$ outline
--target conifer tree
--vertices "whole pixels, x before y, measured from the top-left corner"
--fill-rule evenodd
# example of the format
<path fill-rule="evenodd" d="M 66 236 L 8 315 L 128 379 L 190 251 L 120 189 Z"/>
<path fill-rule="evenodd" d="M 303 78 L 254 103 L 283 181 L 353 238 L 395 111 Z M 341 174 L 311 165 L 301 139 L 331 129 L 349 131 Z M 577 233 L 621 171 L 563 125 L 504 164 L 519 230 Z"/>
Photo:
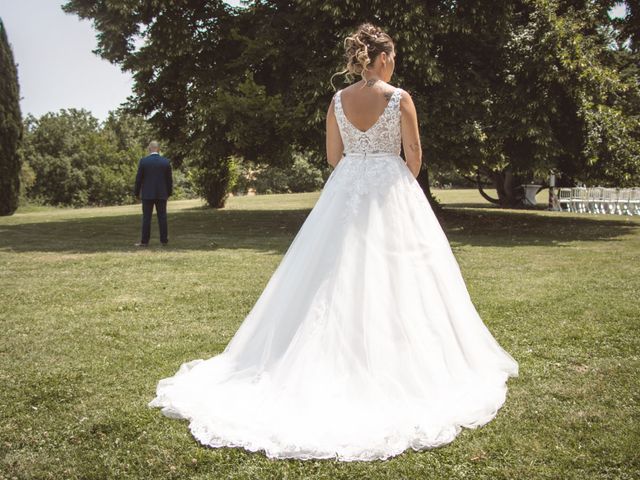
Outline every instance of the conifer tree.
<path fill-rule="evenodd" d="M 21 165 L 18 149 L 22 134 L 22 123 L 19 102 L 19 90 L 16 66 L 14 62 L 13 54 L 1 18 L 0 21 L 0 215 L 12 215 L 18 207 L 20 184 L 19 178 Z"/>

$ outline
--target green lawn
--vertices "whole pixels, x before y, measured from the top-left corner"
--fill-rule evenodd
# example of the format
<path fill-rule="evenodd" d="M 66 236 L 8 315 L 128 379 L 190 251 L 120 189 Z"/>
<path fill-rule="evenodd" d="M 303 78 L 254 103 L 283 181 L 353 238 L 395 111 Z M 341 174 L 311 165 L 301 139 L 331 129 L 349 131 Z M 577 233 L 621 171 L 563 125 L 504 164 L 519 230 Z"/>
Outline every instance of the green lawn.
<path fill-rule="evenodd" d="M 492 423 L 475 430 L 464 430 L 451 445 L 419 453 L 411 451 L 384 462 L 344 463 L 333 461 L 276 461 L 238 449 L 209 449 L 198 444 L 189 433 L 186 421 L 170 419 L 147 407 L 159 379 L 174 374 L 181 362 L 219 354 L 253 305 L 316 200 L 319 193 L 230 198 L 224 210 L 205 209 L 199 201 L 169 202 L 170 248 L 158 247 L 155 218 L 150 249 L 140 251 L 131 246 L 138 240 L 140 206 L 83 209 L 30 208 L 0 219 L 0 479 L 139 479 L 282 479 L 286 478 L 341 479 L 631 479 L 640 477 L 640 359 L 640 218 L 488 208 L 474 190 L 436 191 L 445 206 L 442 222 L 477 309 L 494 336 L 520 363 L 520 377 L 510 380 L 507 402 Z"/>

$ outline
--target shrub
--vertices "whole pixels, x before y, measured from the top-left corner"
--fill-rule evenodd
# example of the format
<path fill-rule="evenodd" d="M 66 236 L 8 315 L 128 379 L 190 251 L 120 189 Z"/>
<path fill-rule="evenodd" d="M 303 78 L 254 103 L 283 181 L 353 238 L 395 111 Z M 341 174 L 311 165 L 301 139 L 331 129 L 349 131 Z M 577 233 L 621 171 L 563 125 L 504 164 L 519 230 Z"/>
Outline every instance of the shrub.
<path fill-rule="evenodd" d="M 235 193 L 244 193 L 253 188 L 258 193 L 268 194 L 273 193 L 293 193 L 317 191 L 321 189 L 330 172 L 322 170 L 312 163 L 309 156 L 299 153 L 295 153 L 291 165 L 284 167 L 276 167 L 265 165 L 257 165 L 253 162 L 245 160 L 240 162 L 240 175 Z"/>

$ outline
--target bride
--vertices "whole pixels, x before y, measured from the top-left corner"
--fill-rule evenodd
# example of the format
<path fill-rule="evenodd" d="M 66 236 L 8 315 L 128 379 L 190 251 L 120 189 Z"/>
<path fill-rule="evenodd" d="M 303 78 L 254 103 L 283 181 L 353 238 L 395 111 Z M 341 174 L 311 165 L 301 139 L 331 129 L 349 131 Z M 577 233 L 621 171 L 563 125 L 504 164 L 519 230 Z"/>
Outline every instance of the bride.
<path fill-rule="evenodd" d="M 161 407 L 164 415 L 188 420 L 191 433 L 201 444 L 212 447 L 242 447 L 251 451 L 264 451 L 269 458 L 334 458 L 344 461 L 387 459 L 408 449 L 423 450 L 452 442 L 463 427 L 474 428 L 490 422 L 506 399 L 508 377 L 518 375 L 518 363 L 498 344 L 475 310 L 450 245 L 415 177 L 422 166 L 416 109 L 408 92 L 389 84 L 394 68 L 395 49 L 390 36 L 371 24 L 363 24 L 346 40 L 347 76 L 362 75 L 362 80 L 336 93 L 327 112 L 327 160 L 334 168 L 315 204 L 259 298 L 222 354 L 183 363 L 174 375 L 160 380 L 150 407 Z M 399 155 L 403 146 L 406 161 Z"/>

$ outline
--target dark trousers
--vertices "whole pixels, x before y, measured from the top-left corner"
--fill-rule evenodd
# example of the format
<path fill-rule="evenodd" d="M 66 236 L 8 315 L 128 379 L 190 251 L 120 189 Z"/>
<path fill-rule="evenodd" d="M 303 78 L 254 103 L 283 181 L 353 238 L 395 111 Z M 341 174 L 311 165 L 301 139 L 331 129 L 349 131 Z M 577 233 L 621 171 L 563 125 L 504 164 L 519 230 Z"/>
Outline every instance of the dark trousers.
<path fill-rule="evenodd" d="M 143 199 L 142 202 L 143 217 L 142 224 L 142 230 L 141 243 L 148 243 L 150 238 L 151 222 L 154 205 L 155 205 L 157 217 L 159 225 L 160 235 L 160 240 L 163 244 L 168 242 L 168 233 L 167 212 L 166 208 L 167 204 L 167 200 L 156 199 L 148 200 Z"/>

